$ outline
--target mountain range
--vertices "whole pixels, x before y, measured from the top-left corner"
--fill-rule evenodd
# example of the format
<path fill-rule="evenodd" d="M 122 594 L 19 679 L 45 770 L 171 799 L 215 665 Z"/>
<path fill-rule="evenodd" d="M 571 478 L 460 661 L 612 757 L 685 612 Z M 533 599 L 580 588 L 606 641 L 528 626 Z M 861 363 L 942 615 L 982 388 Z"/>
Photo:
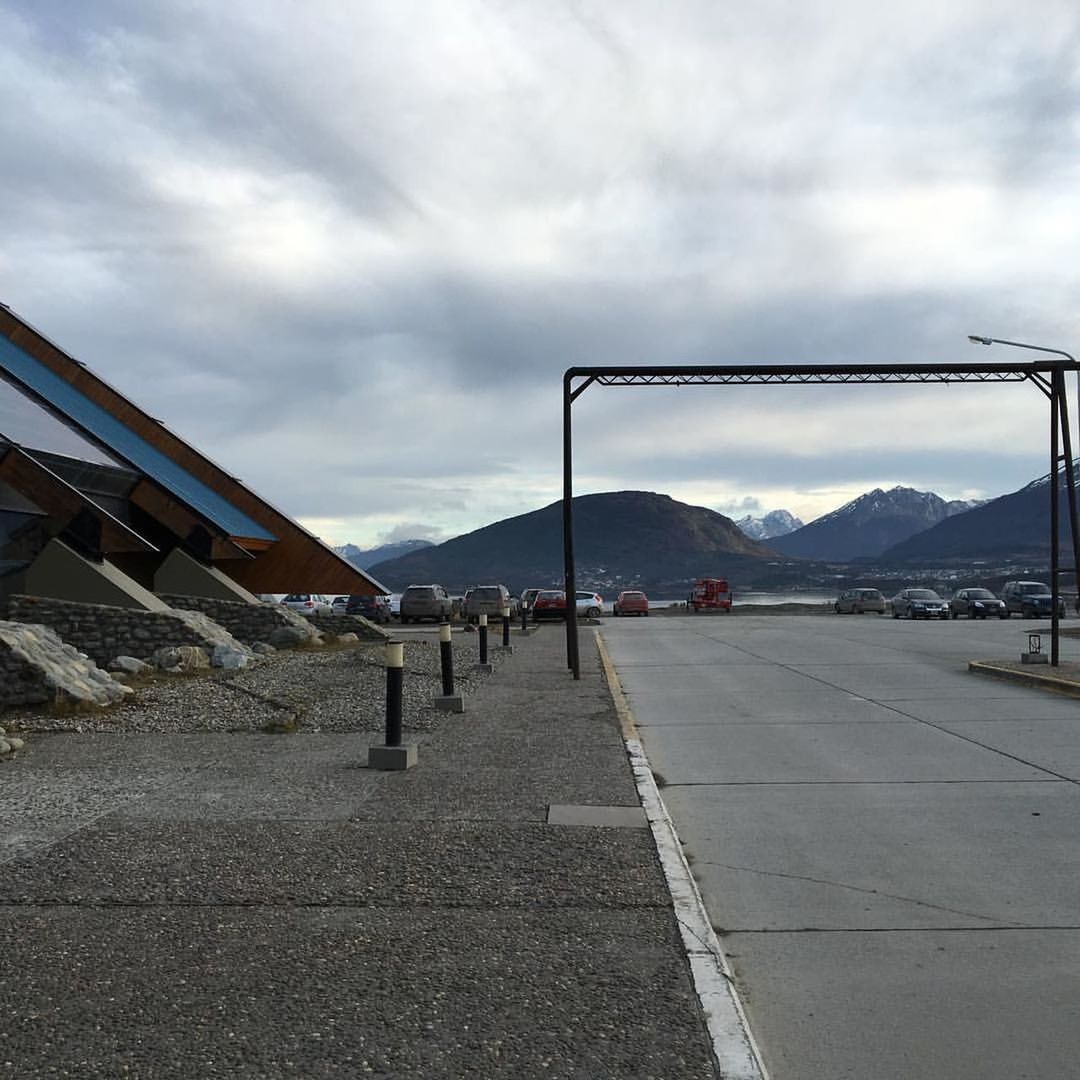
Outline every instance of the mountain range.
<path fill-rule="evenodd" d="M 897 486 L 887 491 L 877 488 L 788 534 L 770 539 L 769 546 L 784 554 L 806 559 L 846 562 L 855 559 L 880 556 L 895 545 L 955 515 L 971 510 L 975 504 L 963 501 L 947 501 L 932 492 L 922 492 L 907 487 Z"/>
<path fill-rule="evenodd" d="M 731 575 L 776 557 L 769 549 L 745 536 L 729 518 L 709 509 L 679 502 L 666 495 L 633 490 L 576 497 L 572 504 L 576 566 L 582 587 L 678 586 L 680 593 L 686 580 L 703 575 Z M 438 582 L 455 591 L 483 582 L 502 582 L 515 591 L 528 587 L 558 586 L 563 577 L 562 502 L 558 501 L 536 511 L 506 519 L 433 547 L 428 547 L 368 567 L 373 575 L 394 590 L 419 582 Z"/>
<path fill-rule="evenodd" d="M 694 576 L 726 576 L 742 587 L 777 587 L 834 580 L 836 563 L 871 562 L 880 568 L 927 567 L 981 560 L 1045 560 L 1049 549 L 1048 477 L 1043 477 L 1012 493 L 984 503 L 943 500 L 935 494 L 904 487 L 873 490 L 809 524 L 761 542 L 746 536 L 732 520 L 707 508 L 687 505 L 660 493 L 627 491 L 580 496 L 573 501 L 575 559 L 579 586 L 610 591 L 634 586 L 680 596 Z M 503 582 L 514 592 L 526 587 L 559 586 L 563 576 L 562 502 L 495 523 L 436 546 L 423 541 L 408 542 L 411 550 L 392 558 L 367 562 L 365 568 L 394 591 L 418 582 L 438 582 L 457 592 L 477 583 Z M 1068 514 L 1063 493 L 1061 527 L 1063 565 L 1070 561 Z"/>

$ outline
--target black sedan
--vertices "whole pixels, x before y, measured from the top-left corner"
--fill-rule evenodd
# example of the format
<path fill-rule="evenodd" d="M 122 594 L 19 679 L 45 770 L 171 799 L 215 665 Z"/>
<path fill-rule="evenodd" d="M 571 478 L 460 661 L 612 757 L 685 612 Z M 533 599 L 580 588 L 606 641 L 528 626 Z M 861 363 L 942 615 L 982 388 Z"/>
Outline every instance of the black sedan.
<path fill-rule="evenodd" d="M 951 617 L 955 619 L 963 615 L 970 619 L 992 617 L 1009 618 L 1005 603 L 985 588 L 969 588 L 958 590 L 948 603 Z"/>

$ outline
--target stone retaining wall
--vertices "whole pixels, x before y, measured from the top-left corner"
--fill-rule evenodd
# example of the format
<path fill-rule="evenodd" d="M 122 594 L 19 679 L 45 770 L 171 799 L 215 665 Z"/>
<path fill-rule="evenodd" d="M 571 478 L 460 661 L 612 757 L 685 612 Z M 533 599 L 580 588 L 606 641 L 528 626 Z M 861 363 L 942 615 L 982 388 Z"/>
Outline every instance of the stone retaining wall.
<path fill-rule="evenodd" d="M 387 630 L 361 616 L 340 614 L 333 615 L 316 615 L 311 617 L 301 616 L 304 620 L 313 623 L 322 633 L 338 635 L 345 633 L 355 633 L 361 639 L 381 641 L 388 639 L 391 635 Z"/>
<path fill-rule="evenodd" d="M 117 656 L 126 655 L 147 661 L 159 648 L 195 645 L 212 652 L 215 646 L 221 644 L 242 648 L 239 642 L 225 629 L 202 613 L 186 610 L 158 612 L 21 595 L 15 595 L 8 602 L 7 618 L 16 623 L 40 624 L 52 630 L 63 640 L 104 668 Z"/>
<path fill-rule="evenodd" d="M 274 631 L 284 626 L 314 627 L 323 633 L 339 635 L 348 632 L 355 633 L 360 639 L 383 639 L 386 635 L 381 629 L 362 617 L 341 615 L 307 617 L 279 603 L 271 602 L 251 603 L 172 594 L 159 594 L 160 598 L 174 608 L 202 612 L 226 629 L 238 640 L 247 644 L 271 641 Z"/>

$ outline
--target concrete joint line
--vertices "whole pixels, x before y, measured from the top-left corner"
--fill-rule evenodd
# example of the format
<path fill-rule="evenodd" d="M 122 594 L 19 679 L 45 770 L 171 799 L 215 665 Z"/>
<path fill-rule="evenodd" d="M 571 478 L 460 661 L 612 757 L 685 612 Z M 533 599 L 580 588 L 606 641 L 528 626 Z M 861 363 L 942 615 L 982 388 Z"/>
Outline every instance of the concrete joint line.
<path fill-rule="evenodd" d="M 669 891 L 697 995 L 701 1005 L 720 1074 L 725 1080 L 768 1080 L 768 1075 L 735 987 L 734 977 L 710 923 L 702 898 L 688 866 L 674 827 L 659 792 L 616 673 L 604 646 L 602 635 L 596 633 L 597 645 L 604 673 L 620 722 L 624 742 L 642 806 L 648 820 Z"/>

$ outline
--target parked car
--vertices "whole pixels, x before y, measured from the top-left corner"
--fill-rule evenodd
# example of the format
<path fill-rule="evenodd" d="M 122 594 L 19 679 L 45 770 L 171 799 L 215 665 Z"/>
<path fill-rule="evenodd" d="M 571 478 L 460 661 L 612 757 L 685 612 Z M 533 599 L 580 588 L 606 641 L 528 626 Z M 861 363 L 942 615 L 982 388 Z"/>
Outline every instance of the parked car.
<path fill-rule="evenodd" d="M 578 615 L 590 618 L 596 618 L 601 615 L 603 607 L 603 598 L 599 593 L 577 590 L 576 595 L 576 611 Z"/>
<path fill-rule="evenodd" d="M 1005 603 L 985 588 L 959 589 L 949 601 L 949 610 L 953 620 L 964 614 L 969 619 L 988 617 L 1008 618 L 1008 614 Z"/>
<path fill-rule="evenodd" d="M 919 588 L 905 588 L 892 598 L 891 605 L 893 618 L 907 617 L 912 619 L 923 618 L 928 619 L 932 618 L 947 619 L 950 611 L 944 600 L 933 589 Z"/>
<path fill-rule="evenodd" d="M 532 608 L 533 620 L 538 621 L 546 619 L 564 619 L 566 615 L 566 596 L 564 590 L 540 590 L 535 597 Z"/>
<path fill-rule="evenodd" d="M 531 613 L 533 603 L 537 595 L 542 591 L 538 588 L 526 588 L 521 594 L 519 600 L 519 610 L 524 610 Z"/>
<path fill-rule="evenodd" d="M 640 616 L 649 616 L 649 610 L 648 599 L 645 593 L 639 590 L 625 590 L 620 592 L 613 605 L 613 612 L 615 616 L 634 614 Z"/>
<path fill-rule="evenodd" d="M 489 623 L 502 619 L 504 607 L 509 609 L 512 616 L 513 606 L 508 589 L 502 584 L 477 586 L 467 592 L 463 608 L 464 617 L 470 622 L 478 622 L 480 614 L 486 614 Z"/>
<path fill-rule="evenodd" d="M 332 603 L 327 596 L 320 594 L 288 594 L 280 601 L 283 605 L 304 615 L 311 616 L 318 614 L 333 614 Z"/>
<path fill-rule="evenodd" d="M 347 602 L 345 608 L 345 614 L 362 616 L 373 622 L 383 624 L 390 623 L 392 616 L 391 605 L 389 596 L 383 595 L 364 595 L 354 594 L 347 597 Z"/>
<path fill-rule="evenodd" d="M 332 603 L 332 609 L 334 614 L 344 614 L 348 599 L 348 595 L 340 595 L 333 598 Z"/>
<path fill-rule="evenodd" d="M 835 611 L 839 614 L 845 613 L 860 614 L 870 612 L 884 614 L 885 610 L 885 598 L 879 590 L 874 588 L 853 588 L 841 592 L 834 604 Z"/>
<path fill-rule="evenodd" d="M 410 585 L 402 594 L 400 604 L 400 620 L 403 624 L 428 619 L 438 622 L 450 618 L 452 607 L 450 596 L 442 585 L 436 584 Z"/>
<path fill-rule="evenodd" d="M 1049 617 L 1052 613 L 1052 595 L 1049 586 L 1043 582 L 1020 580 L 1006 582 L 1001 593 L 1001 598 L 1006 607 L 1006 618 L 1015 611 L 1026 618 Z M 1065 613 L 1064 600 L 1059 595 L 1058 614 L 1062 617 Z"/>

